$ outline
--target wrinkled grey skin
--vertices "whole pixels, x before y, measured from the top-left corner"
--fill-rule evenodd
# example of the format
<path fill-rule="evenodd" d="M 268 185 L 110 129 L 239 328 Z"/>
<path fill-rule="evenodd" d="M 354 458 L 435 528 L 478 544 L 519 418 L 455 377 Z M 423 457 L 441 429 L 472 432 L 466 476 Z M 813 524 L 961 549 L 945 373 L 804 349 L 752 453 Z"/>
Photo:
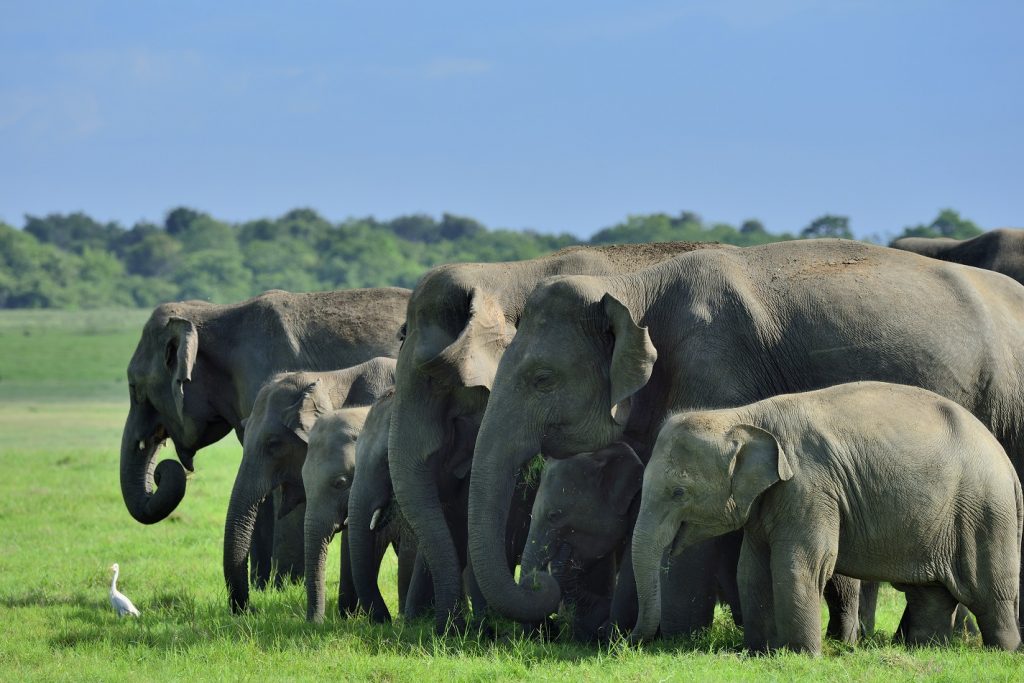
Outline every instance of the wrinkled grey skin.
<path fill-rule="evenodd" d="M 394 287 L 307 294 L 272 291 L 238 304 L 218 305 L 197 301 L 164 304 L 156 308 L 146 324 L 127 370 L 131 403 L 122 438 L 120 462 L 120 480 L 123 499 L 132 517 L 148 525 L 166 518 L 177 506 L 185 495 L 185 468 L 172 460 L 163 460 L 154 470 L 156 451 L 170 437 L 182 464 L 191 471 L 195 452 L 235 430 L 241 441 L 241 421 L 248 415 L 260 386 L 275 373 L 290 370 L 327 370 L 350 366 L 377 356 L 396 356 L 399 347 L 395 332 L 403 320 L 410 291 Z M 269 574 L 269 555 L 259 564 L 262 582 Z"/>
<path fill-rule="evenodd" d="M 398 361 L 393 427 L 389 439 L 390 466 L 396 495 L 419 542 L 434 580 L 437 631 L 462 626 L 462 577 L 467 564 L 465 548 L 467 479 L 476 436 L 498 362 L 514 333 L 528 294 L 540 280 L 551 275 L 573 273 L 610 274 L 635 270 L 688 250 L 710 245 L 673 243 L 565 249 L 549 257 L 510 263 L 445 265 L 428 272 L 417 285 L 407 310 L 405 339 Z"/>
<path fill-rule="evenodd" d="M 738 574 L 745 615 L 744 645 L 751 650 L 785 647 L 798 651 L 821 652 L 820 601 L 825 582 L 835 572 L 868 580 L 887 580 L 906 593 L 907 605 L 897 636 L 914 645 L 949 638 L 958 600 L 976 613 L 984 644 L 1013 651 L 1021 644 L 1018 621 L 1021 537 L 1024 513 L 1020 483 L 1002 447 L 981 422 L 956 403 L 920 388 L 874 382 L 859 382 L 769 399 L 740 408 L 680 414 L 669 419 L 660 434 L 645 474 L 641 507 L 633 537 L 633 558 L 640 598 L 640 615 L 634 636 L 651 637 L 658 623 L 658 566 L 665 548 L 679 549 L 735 529 L 745 529 Z"/>
<path fill-rule="evenodd" d="M 1024 230 L 1016 229 L 996 229 L 966 240 L 943 238 L 908 237 L 896 240 L 891 243 L 892 248 L 913 252 L 936 259 L 987 269 L 1007 275 L 1020 283 L 1024 283 Z"/>
<path fill-rule="evenodd" d="M 809 390 L 851 381 L 873 379 L 926 387 L 967 407 L 993 431 L 1019 469 L 1021 465 L 1024 410 L 1024 288 L 1004 276 L 891 249 L 841 240 L 806 240 L 743 249 L 696 251 L 635 274 L 612 277 L 559 277 L 546 280 L 530 295 L 515 337 L 501 358 L 476 445 L 470 495 L 470 554 L 482 592 L 498 613 L 530 623 L 554 610 L 560 597 L 556 582 L 541 574 L 538 591 L 520 588 L 500 562 L 506 513 L 513 474 L 537 451 L 559 459 L 622 439 L 646 459 L 661 421 L 674 411 L 744 405 L 780 393 Z"/>
<path fill-rule="evenodd" d="M 345 460 L 345 475 L 350 483 L 347 505 L 348 525 L 346 533 L 349 540 L 353 579 L 359 608 L 375 622 L 390 621 L 391 615 L 379 590 L 378 577 L 381 558 L 388 544 L 392 544 L 399 557 L 399 610 L 412 617 L 418 616 L 429 606 L 431 586 L 429 576 L 424 574 L 421 561 L 417 571 L 412 568 L 416 555 L 416 540 L 394 501 L 388 459 L 388 441 L 393 405 L 393 392 L 389 392 L 372 406 L 354 450 L 354 458 Z M 311 592 L 309 600 L 311 604 L 317 599 L 317 592 Z M 411 600 L 407 592 L 413 581 Z M 322 593 L 322 583 L 316 590 Z"/>
<path fill-rule="evenodd" d="M 225 524 L 224 549 L 224 574 L 232 610 L 237 612 L 246 608 L 248 601 L 248 586 L 245 563 L 251 547 L 258 508 L 270 493 L 279 488 L 283 500 L 278 512 L 279 518 L 288 515 L 303 520 L 303 511 L 298 509 L 305 500 L 302 478 L 302 466 L 305 459 L 311 431 L 320 418 L 338 408 L 371 404 L 393 386 L 395 362 L 393 358 L 378 357 L 346 369 L 323 372 L 293 372 L 276 375 L 263 386 L 257 395 L 250 416 L 244 422 L 243 455 L 232 492 Z M 292 562 L 302 572 L 302 524 L 290 528 L 292 536 L 286 547 L 298 547 Z"/>

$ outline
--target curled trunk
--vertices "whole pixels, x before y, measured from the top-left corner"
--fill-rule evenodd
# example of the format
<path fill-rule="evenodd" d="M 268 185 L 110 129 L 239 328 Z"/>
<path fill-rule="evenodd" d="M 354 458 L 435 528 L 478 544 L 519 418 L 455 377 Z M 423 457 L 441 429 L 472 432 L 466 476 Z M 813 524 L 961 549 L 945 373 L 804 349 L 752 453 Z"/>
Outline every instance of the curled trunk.
<path fill-rule="evenodd" d="M 154 524 L 164 519 L 173 512 L 185 495 L 186 481 L 185 470 L 178 461 L 164 460 L 154 467 L 156 454 L 166 435 L 155 412 L 151 407 L 132 403 L 122 436 L 120 463 L 120 481 L 123 500 L 132 517 L 144 524 Z"/>
<path fill-rule="evenodd" d="M 509 438 L 507 425 L 503 425 L 488 412 L 478 436 L 470 485 L 469 512 L 469 551 L 476 578 L 489 606 L 501 614 L 516 621 L 535 623 L 556 610 L 560 600 L 560 592 L 556 580 L 547 573 L 533 573 L 534 580 L 526 586 L 516 584 L 506 558 L 506 529 L 517 475 L 522 466 L 539 451 L 539 443 L 517 432 L 517 437 Z"/>

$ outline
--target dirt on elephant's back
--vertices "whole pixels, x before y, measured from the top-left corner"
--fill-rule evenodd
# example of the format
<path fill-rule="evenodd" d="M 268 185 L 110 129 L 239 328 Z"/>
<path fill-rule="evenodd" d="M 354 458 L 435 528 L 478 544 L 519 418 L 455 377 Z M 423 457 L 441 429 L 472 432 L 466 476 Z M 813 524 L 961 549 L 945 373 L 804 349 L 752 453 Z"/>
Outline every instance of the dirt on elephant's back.
<path fill-rule="evenodd" d="M 600 253 L 615 265 L 628 270 L 634 270 L 659 263 L 684 253 L 702 249 L 736 249 L 734 246 L 717 242 L 664 242 L 613 244 L 595 246 L 581 245 L 564 248 L 551 255 L 552 258 L 582 250 Z"/>

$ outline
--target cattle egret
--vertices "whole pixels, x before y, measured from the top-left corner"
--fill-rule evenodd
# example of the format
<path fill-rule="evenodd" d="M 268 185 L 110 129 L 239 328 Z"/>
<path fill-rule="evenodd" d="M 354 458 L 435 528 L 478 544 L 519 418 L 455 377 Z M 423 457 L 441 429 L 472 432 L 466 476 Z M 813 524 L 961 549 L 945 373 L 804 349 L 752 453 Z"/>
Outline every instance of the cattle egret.
<path fill-rule="evenodd" d="M 139 617 L 140 613 L 128 597 L 124 595 L 117 590 L 117 581 L 119 574 L 119 565 L 115 563 L 109 568 L 114 572 L 110 590 L 110 599 L 111 603 L 119 617 L 129 615 Z"/>

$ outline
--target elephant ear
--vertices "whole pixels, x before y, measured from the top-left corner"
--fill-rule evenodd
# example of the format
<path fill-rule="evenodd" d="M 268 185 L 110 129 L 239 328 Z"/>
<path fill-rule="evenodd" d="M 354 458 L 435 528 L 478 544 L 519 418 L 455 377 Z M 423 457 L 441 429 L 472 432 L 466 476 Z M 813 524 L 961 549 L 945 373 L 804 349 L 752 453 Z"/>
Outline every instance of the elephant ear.
<path fill-rule="evenodd" d="M 285 409 L 282 414 L 282 423 L 296 435 L 299 439 L 308 444 L 310 431 L 318 418 L 333 409 L 330 398 L 318 379 L 304 387 L 296 401 Z"/>
<path fill-rule="evenodd" d="M 729 464 L 729 473 L 731 485 L 730 507 L 737 520 L 742 524 L 746 523 L 755 500 L 767 489 L 780 481 L 787 481 L 792 478 L 793 474 L 788 458 L 777 439 L 772 433 L 752 425 L 740 424 L 732 428 L 725 438 L 735 444 L 735 451 Z"/>
<path fill-rule="evenodd" d="M 165 349 L 165 366 L 172 372 L 171 381 L 171 387 L 180 420 L 184 423 L 184 384 L 191 381 L 197 356 L 199 343 L 197 329 L 191 321 L 177 317 L 172 317 L 168 320 L 166 328 L 172 333 Z"/>
<path fill-rule="evenodd" d="M 614 344 L 609 375 L 610 381 L 610 406 L 613 418 L 621 425 L 625 425 L 628 419 L 633 395 L 647 384 L 651 376 L 658 354 L 650 338 L 647 328 L 638 326 L 634 321 L 628 309 L 610 293 L 606 293 L 601 301 L 609 322 L 609 329 L 614 339 Z"/>
<path fill-rule="evenodd" d="M 615 508 L 620 517 L 626 515 L 635 497 L 640 493 L 642 486 L 644 467 L 636 452 L 625 443 L 618 442 L 594 452 L 590 456 L 599 466 L 599 488 L 602 498 Z"/>
<path fill-rule="evenodd" d="M 470 292 L 468 318 L 466 325 L 454 341 L 431 358 L 423 362 L 420 367 L 424 372 L 450 385 L 470 387 L 483 387 L 490 390 L 501 357 L 515 333 L 515 327 L 506 321 L 503 309 L 495 298 L 478 287 L 474 287 Z"/>

